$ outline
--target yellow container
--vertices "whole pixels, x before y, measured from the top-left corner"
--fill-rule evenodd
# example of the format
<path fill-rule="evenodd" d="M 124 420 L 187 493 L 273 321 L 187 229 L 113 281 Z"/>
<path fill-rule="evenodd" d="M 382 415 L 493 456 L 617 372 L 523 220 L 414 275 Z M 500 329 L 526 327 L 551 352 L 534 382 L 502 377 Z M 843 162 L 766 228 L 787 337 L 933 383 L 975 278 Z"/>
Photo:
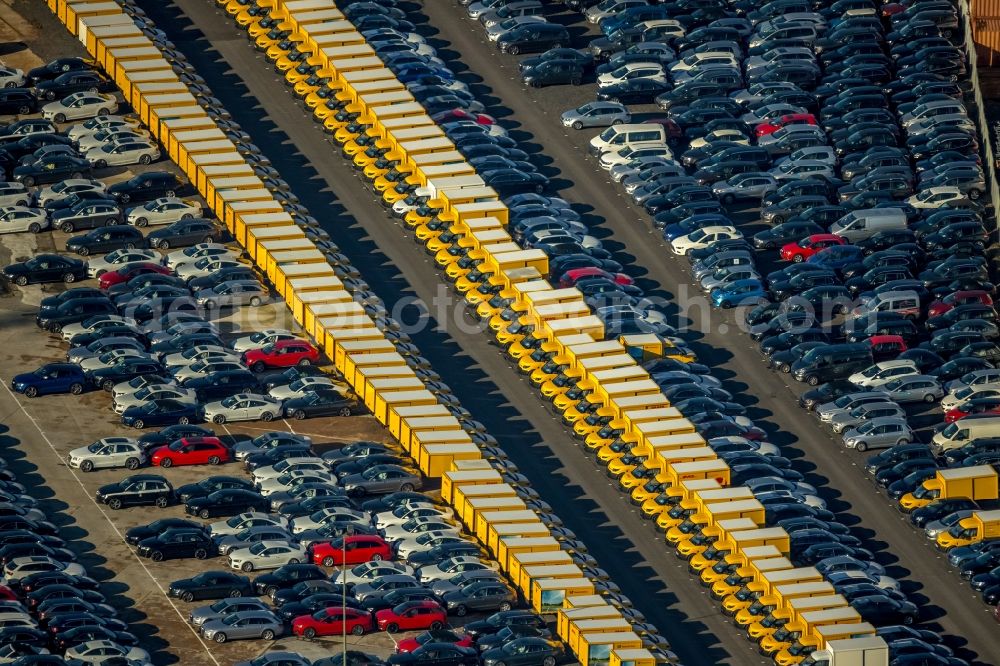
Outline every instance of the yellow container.
<path fill-rule="evenodd" d="M 551 534 L 550 528 L 541 523 L 536 516 L 534 521 L 522 523 L 508 523 L 489 526 L 487 547 L 492 554 L 496 555 L 498 551 L 498 543 L 501 538 L 507 536 L 538 537 L 546 536 Z"/>
<path fill-rule="evenodd" d="M 471 437 L 467 443 L 423 443 L 421 449 L 418 464 L 421 471 L 427 478 L 440 478 L 445 471 L 457 460 L 474 460 L 481 459 L 482 454 L 478 447 L 472 443 Z"/>
<path fill-rule="evenodd" d="M 586 578 L 550 578 L 535 580 L 532 585 L 531 596 L 531 607 L 536 612 L 545 614 L 553 613 L 562 607 L 564 599 L 569 596 L 594 594 L 594 583 Z M 641 640 L 633 634 L 635 638 L 635 647 L 641 647 Z M 595 635 L 594 640 L 595 648 L 598 643 L 598 639 Z M 602 634 L 606 637 L 613 637 L 615 634 Z M 610 645 L 614 644 L 617 639 L 612 638 Z"/>
<path fill-rule="evenodd" d="M 495 557 L 503 571 L 509 571 L 511 559 L 515 556 L 526 553 L 552 552 L 561 551 L 560 543 L 550 536 L 538 537 L 509 536 L 500 539 Z M 582 594 L 593 594 L 593 588 L 588 592 Z"/>

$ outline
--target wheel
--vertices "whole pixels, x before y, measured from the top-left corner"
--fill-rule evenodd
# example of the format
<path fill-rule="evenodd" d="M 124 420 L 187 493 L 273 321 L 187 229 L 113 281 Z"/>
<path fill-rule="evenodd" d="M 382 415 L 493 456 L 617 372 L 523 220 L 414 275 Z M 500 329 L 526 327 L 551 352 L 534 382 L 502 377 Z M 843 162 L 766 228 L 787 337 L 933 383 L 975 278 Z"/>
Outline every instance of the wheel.
<path fill-rule="evenodd" d="M 801 255 L 798 254 L 793 257 L 793 262 L 796 263 L 801 263 L 804 259 L 805 258 Z"/>
<path fill-rule="evenodd" d="M 107 218 L 105 221 L 105 226 L 113 226 L 117 224 L 118 224 L 118 222 L 117 218 L 111 217 L 112 218 Z"/>
<path fill-rule="evenodd" d="M 217 633 L 214 638 L 215 642 L 220 643 L 224 643 L 228 640 L 226 634 L 222 633 Z"/>
<path fill-rule="evenodd" d="M 221 462 L 221 458 L 218 456 L 211 456 L 208 460 L 209 464 L 215 466 L 219 465 Z"/>
<path fill-rule="evenodd" d="M 256 307 L 260 306 L 262 302 L 260 298 L 256 296 L 255 296 L 250 299 L 249 303 L 251 307 Z"/>
<path fill-rule="evenodd" d="M 542 662 L 543 666 L 555 666 L 556 662 L 555 658 L 551 656 L 548 656 L 544 658 Z"/>
<path fill-rule="evenodd" d="M 159 508 L 163 508 L 167 507 L 168 503 L 168 498 L 165 496 L 160 496 L 155 501 L 155 505 Z"/>
<path fill-rule="evenodd" d="M 100 160 L 95 161 L 94 166 L 99 169 L 106 168 L 107 166 L 107 161 L 103 159 L 98 159 Z"/>
<path fill-rule="evenodd" d="M 399 625 L 395 623 L 389 623 L 386 627 L 386 632 L 389 633 L 397 633 L 399 630 Z"/>
<path fill-rule="evenodd" d="M 515 45 L 508 48 L 508 53 L 512 55 L 517 55 L 521 52 L 519 47 Z"/>
<path fill-rule="evenodd" d="M 73 179 L 79 179 L 83 176 L 81 172 L 75 172 L 77 171 L 73 172 L 72 173 L 70 177 Z"/>
<path fill-rule="evenodd" d="M 297 365 L 301 367 L 306 367 L 311 365 L 311 361 L 307 358 L 304 358 L 299 361 Z"/>
<path fill-rule="evenodd" d="M 287 564 L 298 564 L 299 562 L 298 558 L 292 558 L 288 560 Z"/>
<path fill-rule="evenodd" d="M 383 556 L 380 554 L 376 553 L 371 556 L 371 560 L 374 561 L 379 561 L 383 560 Z"/>
<path fill-rule="evenodd" d="M 322 564 L 327 567 L 331 567 L 334 566 L 335 561 L 333 560 L 335 559 L 331 556 L 327 556 L 322 560 Z"/>
<path fill-rule="evenodd" d="M 224 424 L 226 420 L 224 415 L 220 414 L 213 416 L 213 422 L 220 425 Z"/>
<path fill-rule="evenodd" d="M 411 492 L 415 489 L 412 483 L 405 483 L 400 486 L 400 491 L 403 492 Z"/>
<path fill-rule="evenodd" d="M 144 218 L 145 217 L 141 217 L 136 220 L 136 225 L 139 227 L 147 227 L 148 225 L 148 219 Z"/>
<path fill-rule="evenodd" d="M 315 638 L 316 634 L 316 630 L 311 627 L 307 627 L 303 633 L 304 638 L 311 640 Z"/>
<path fill-rule="evenodd" d="M 570 81 L 571 85 L 576 86 L 578 86 L 582 84 L 582 78 L 580 77 L 573 77 Z"/>
<path fill-rule="evenodd" d="M 365 629 L 363 625 L 358 624 L 351 629 L 351 633 L 356 636 L 363 636 L 365 633 Z"/>
<path fill-rule="evenodd" d="M 102 389 L 108 392 L 112 391 L 115 385 L 114 381 L 110 380 L 105 380 L 101 386 Z"/>
<path fill-rule="evenodd" d="M 729 300 L 724 300 L 720 302 L 720 307 L 724 309 L 728 309 L 732 308 L 732 304 Z"/>
<path fill-rule="evenodd" d="M 458 605 L 455 609 L 455 614 L 459 617 L 464 617 L 468 612 L 468 608 L 464 605 Z"/>
<path fill-rule="evenodd" d="M 909 625 L 913 624 L 914 620 L 915 619 L 911 616 L 906 616 L 903 620 L 904 625 Z"/>
<path fill-rule="evenodd" d="M 63 281 L 66 283 L 71 283 L 75 282 L 76 278 L 75 274 L 71 273 L 66 273 L 63 277 Z"/>
<path fill-rule="evenodd" d="M 784 373 L 789 373 L 790 371 L 790 365 L 784 363 L 779 366 L 779 370 Z"/>
<path fill-rule="evenodd" d="M 125 464 L 126 468 L 130 470 L 136 470 L 140 465 L 140 461 L 136 458 L 128 458 Z"/>
<path fill-rule="evenodd" d="M 195 551 L 194 556 L 197 559 L 202 560 L 208 558 L 208 553 L 206 549 L 200 548 Z"/>
<path fill-rule="evenodd" d="M 254 568 L 254 567 L 252 562 L 246 562 L 241 566 L 241 570 L 245 572 L 252 572 Z"/>
<path fill-rule="evenodd" d="M 207 235 L 203 240 L 202 242 L 206 243 L 210 243 L 215 242 L 215 237 L 212 235 Z"/>
<path fill-rule="evenodd" d="M 90 252 L 88 248 L 84 247 L 82 247 L 78 250 L 78 254 L 82 256 L 88 256 Z"/>
<path fill-rule="evenodd" d="M 41 230 L 41 225 L 37 223 L 31 223 L 28 228 L 28 231 L 33 234 L 38 234 Z"/>
<path fill-rule="evenodd" d="M 264 421 L 265 422 L 271 422 L 275 416 L 269 412 L 265 412 L 260 415 L 260 420 Z"/>
<path fill-rule="evenodd" d="M 167 457 L 161 460 L 160 465 L 161 467 L 168 468 L 172 466 L 173 462 L 171 458 Z"/>
<path fill-rule="evenodd" d="M 125 244 L 125 249 L 132 250 L 136 249 L 135 248 L 135 243 L 130 242 Z"/>
<path fill-rule="evenodd" d="M 923 401 L 927 403 L 931 403 L 935 402 L 936 398 L 933 394 L 927 394 L 923 397 Z"/>
<path fill-rule="evenodd" d="M 21 181 L 25 186 L 30 187 L 34 185 L 35 184 L 35 180 L 34 178 L 30 176 L 26 176 Z"/>
<path fill-rule="evenodd" d="M 576 130 L 580 130 L 583 128 L 583 124 L 579 121 L 574 121 L 576 122 L 572 123 L 572 128 Z"/>
<path fill-rule="evenodd" d="M 510 602 L 504 602 L 499 605 L 499 610 L 505 612 L 511 610 L 512 606 Z"/>
<path fill-rule="evenodd" d="M 251 370 L 257 373 L 263 372 L 266 368 L 266 364 L 262 361 L 257 361 L 251 365 Z"/>
<path fill-rule="evenodd" d="M 26 397 L 32 398 L 37 397 L 38 393 L 38 389 L 32 386 L 25 389 L 24 393 Z"/>
<path fill-rule="evenodd" d="M 819 383 L 819 378 L 815 376 L 809 376 L 806 381 L 808 385 L 813 386 L 817 386 Z"/>
<path fill-rule="evenodd" d="M 351 415 L 351 408 L 349 407 L 345 407 L 341 409 L 340 409 L 338 413 L 341 417 L 346 417 Z"/>
<path fill-rule="evenodd" d="M 163 553 L 159 551 L 153 551 L 150 555 L 150 559 L 155 562 L 163 561 L 164 557 Z"/>
<path fill-rule="evenodd" d="M 302 410 L 296 410 L 293 415 L 293 417 L 297 420 L 302 420 L 306 418 L 306 413 Z"/>
<path fill-rule="evenodd" d="M 133 427 L 136 429 L 140 429 L 140 430 L 144 428 L 144 423 L 142 420 L 138 420 L 133 422 Z M 168 463 L 167 465 L 162 465 L 168 468 L 169 464 Z M 169 461 L 169 459 L 166 460 Z"/>
<path fill-rule="evenodd" d="M 734 203 L 735 201 L 735 197 L 731 194 L 725 194 L 722 199 L 722 203 L 726 205 L 730 205 Z"/>
<path fill-rule="evenodd" d="M 109 110 L 105 108 L 101 108 L 100 110 L 99 108 L 97 115 L 100 116 L 105 116 L 110 114 Z"/>
<path fill-rule="evenodd" d="M 506 666 L 506 663 L 502 661 L 497 661 L 499 662 L 494 662 L 494 666 Z"/>
<path fill-rule="evenodd" d="M 122 507 L 122 503 L 120 499 L 114 498 L 108 501 L 108 506 L 113 510 L 117 510 Z"/>
<path fill-rule="evenodd" d="M 65 114 L 59 113 L 58 113 L 54 115 L 53 120 L 57 124 L 65 122 L 66 118 L 65 119 Z"/>
<path fill-rule="evenodd" d="M 146 154 L 144 154 L 139 157 L 139 163 L 143 165 L 147 165 L 151 163 L 152 159 L 150 155 Z"/>
<path fill-rule="evenodd" d="M 897 441 L 896 445 L 899 446 L 909 443 L 907 439 L 903 438 L 902 438 Z"/>
<path fill-rule="evenodd" d="M 189 603 L 193 601 L 194 597 L 193 593 L 189 592 L 184 592 L 181 596 L 182 600 Z"/>
<path fill-rule="evenodd" d="M 28 278 L 25 276 L 18 276 L 15 280 L 16 284 L 20 286 L 24 286 L 28 284 Z"/>
<path fill-rule="evenodd" d="M 168 250 L 170 247 L 169 242 L 166 240 L 160 240 L 157 246 L 159 249 Z"/>
<path fill-rule="evenodd" d="M 243 594 L 242 590 L 238 589 L 233 589 L 229 592 L 228 596 L 232 598 L 243 596 Z"/>
<path fill-rule="evenodd" d="M 536 88 L 540 88 L 543 86 L 542 85 L 541 81 L 535 80 L 533 80 L 530 84 L 531 87 Z"/>
<path fill-rule="evenodd" d="M 867 443 L 863 441 L 859 441 L 856 445 L 856 450 L 860 452 L 865 452 L 868 448 L 868 447 Z"/>
<path fill-rule="evenodd" d="M 173 190 L 167 190 L 164 196 L 167 197 L 174 197 L 175 195 L 175 191 Z"/>

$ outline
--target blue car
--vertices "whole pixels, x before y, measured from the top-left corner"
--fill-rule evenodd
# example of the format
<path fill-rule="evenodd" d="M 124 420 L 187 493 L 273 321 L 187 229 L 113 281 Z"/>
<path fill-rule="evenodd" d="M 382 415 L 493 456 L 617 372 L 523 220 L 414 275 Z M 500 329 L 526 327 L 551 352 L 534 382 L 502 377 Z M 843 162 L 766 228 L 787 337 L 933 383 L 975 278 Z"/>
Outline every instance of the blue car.
<path fill-rule="evenodd" d="M 401 83 L 405 84 L 417 81 L 425 77 L 436 77 L 449 82 L 454 80 L 455 76 L 449 69 L 445 68 L 436 67 L 429 65 L 417 65 L 415 66 L 403 67 L 394 72 Z"/>
<path fill-rule="evenodd" d="M 713 289 L 710 295 L 714 305 L 723 308 L 730 308 L 745 304 L 758 303 L 768 300 L 768 293 L 761 281 L 751 278 L 739 280 L 721 287 Z"/>
<path fill-rule="evenodd" d="M 808 258 L 807 263 L 815 264 L 835 270 L 839 270 L 863 259 L 863 252 L 860 247 L 853 245 L 843 245 L 826 248 Z"/>
<path fill-rule="evenodd" d="M 200 420 L 198 404 L 184 403 L 174 400 L 153 400 L 141 405 L 137 405 L 127 408 L 121 416 L 121 423 L 125 426 L 140 429 L 150 426 L 166 426 L 178 424 L 184 425 Z"/>
<path fill-rule="evenodd" d="M 76 395 L 81 394 L 87 384 L 87 379 L 79 366 L 71 363 L 57 363 L 45 364 L 33 372 L 16 375 L 12 380 L 11 384 L 13 390 L 28 397 L 35 397 L 39 395 L 48 394 L 70 393 Z"/>

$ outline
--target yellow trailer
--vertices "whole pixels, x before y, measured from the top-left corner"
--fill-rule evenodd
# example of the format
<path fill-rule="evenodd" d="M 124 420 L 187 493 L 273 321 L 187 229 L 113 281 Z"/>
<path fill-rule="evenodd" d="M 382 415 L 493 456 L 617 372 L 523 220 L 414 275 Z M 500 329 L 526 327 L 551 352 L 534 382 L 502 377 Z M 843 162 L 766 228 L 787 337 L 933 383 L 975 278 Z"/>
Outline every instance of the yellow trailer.
<path fill-rule="evenodd" d="M 438 443 L 421 441 L 421 445 L 418 466 L 422 473 L 429 478 L 438 478 L 457 460 L 478 460 L 483 458 L 480 450 L 466 433 L 467 442 Z"/>
<path fill-rule="evenodd" d="M 569 645 L 574 646 L 579 646 L 581 636 L 595 634 L 599 632 L 627 632 L 632 631 L 632 624 L 623 617 L 608 616 L 607 617 L 584 618 L 576 619 L 569 623 Z"/>
<path fill-rule="evenodd" d="M 295 262 L 277 265 L 270 275 L 276 292 L 284 299 L 288 300 L 290 296 L 289 282 L 299 278 L 314 277 L 336 277 L 333 269 L 327 262 L 317 262 L 310 263 L 299 263 Z"/>
<path fill-rule="evenodd" d="M 350 294 L 344 290 L 338 279 L 331 280 L 327 278 L 304 278 L 293 284 L 293 297 L 291 306 L 294 320 L 302 325 L 305 320 L 305 312 L 310 305 L 328 303 L 342 303 L 351 300 Z"/>
<path fill-rule="evenodd" d="M 574 606 L 568 607 L 566 603 L 556 611 L 556 635 L 565 642 L 569 643 L 574 632 L 572 623 L 593 619 L 622 618 L 621 612 L 598 596 L 597 598 L 601 603 L 578 607 Z"/>
<path fill-rule="evenodd" d="M 509 536 L 500 539 L 496 553 L 495 558 L 499 563 L 502 570 L 509 571 L 510 560 L 515 556 L 527 553 L 552 552 L 561 551 L 561 544 L 551 536 L 535 537 Z M 587 594 L 592 594 L 592 590 Z"/>
<path fill-rule="evenodd" d="M 517 523 L 534 522 L 539 520 L 539 516 L 534 512 L 528 509 L 519 509 L 515 510 L 493 510 L 477 512 L 474 517 L 474 531 L 478 539 L 484 542 L 488 542 L 488 529 L 490 525 L 497 525 L 511 523 Z"/>
<path fill-rule="evenodd" d="M 594 583 L 586 578 L 560 578 L 538 579 L 533 582 L 531 592 L 531 606 L 535 612 L 544 614 L 553 613 L 562 607 L 564 599 L 568 596 L 594 594 Z M 636 647 L 642 644 L 636 636 L 637 643 Z M 595 636 L 595 646 L 597 640 Z"/>
<path fill-rule="evenodd" d="M 606 666 L 610 664 L 611 654 L 614 650 L 627 649 L 642 649 L 642 639 L 632 631 L 614 632 L 595 631 L 597 632 L 581 634 L 574 651 L 582 666 Z"/>
<path fill-rule="evenodd" d="M 521 498 L 514 496 L 492 497 L 481 497 L 471 496 L 464 498 L 457 512 L 461 515 L 467 517 L 469 521 L 466 526 L 470 532 L 474 532 L 480 515 L 485 512 L 525 511 L 529 509 Z M 484 545 L 488 542 L 488 527 L 486 527 L 486 536 L 481 540 Z M 466 461 L 455 461 L 466 463 L 479 461 Z M 480 460 L 488 464 L 488 461 Z"/>
<path fill-rule="evenodd" d="M 499 548 L 499 540 L 504 537 L 510 536 L 529 537 L 542 537 L 551 535 L 550 529 L 542 523 L 536 517 L 535 521 L 523 523 L 510 523 L 495 525 L 490 525 L 488 529 L 488 538 L 487 545 L 488 549 L 492 554 L 497 555 Z"/>
<path fill-rule="evenodd" d="M 207 192 L 207 182 L 211 172 L 205 171 L 211 167 L 230 166 L 242 166 L 247 164 L 246 159 L 234 148 L 228 152 L 216 154 L 206 153 L 195 155 L 190 157 L 187 164 L 184 168 L 192 183 L 201 194 Z M 172 127 L 179 122 L 189 122 L 186 118 L 165 120 L 162 124 L 164 136 L 172 131 Z M 197 120 L 205 117 L 204 115 Z"/>
<path fill-rule="evenodd" d="M 653 654 L 650 650 L 643 648 L 622 648 L 620 649 L 612 649 L 609 666 L 667 666 L 670 662 Z"/>
<path fill-rule="evenodd" d="M 92 58 L 97 62 L 102 62 L 102 49 L 106 48 L 103 43 L 108 40 L 130 36 L 144 36 L 141 30 L 129 16 L 120 13 L 104 15 L 113 19 L 113 22 L 95 22 L 89 17 L 79 23 L 79 32 L 78 37 Z"/>
<path fill-rule="evenodd" d="M 60 6 L 57 15 L 70 33 L 76 36 L 81 36 L 84 32 L 83 25 L 89 25 L 94 18 L 100 16 L 115 18 L 122 15 L 122 9 L 120 5 L 114 2 L 106 1 L 97 1 L 93 2 L 73 3 L 68 2 L 64 5 Z M 86 43 L 84 38 L 82 43 Z"/>
<path fill-rule="evenodd" d="M 551 551 L 514 553 L 508 557 L 506 572 L 515 585 L 523 588 L 520 582 L 523 568 L 528 567 L 546 565 L 570 565 L 574 563 L 571 555 L 563 550 L 549 550 Z"/>

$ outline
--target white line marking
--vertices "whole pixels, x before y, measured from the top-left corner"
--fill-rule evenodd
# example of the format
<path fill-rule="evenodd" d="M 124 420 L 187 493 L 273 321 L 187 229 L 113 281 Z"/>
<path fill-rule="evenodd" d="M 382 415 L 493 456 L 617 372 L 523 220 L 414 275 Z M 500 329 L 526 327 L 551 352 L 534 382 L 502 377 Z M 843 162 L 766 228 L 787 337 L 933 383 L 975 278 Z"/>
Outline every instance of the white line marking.
<path fill-rule="evenodd" d="M 148 567 L 142 558 L 129 548 L 129 552 L 157 587 L 185 626 L 193 633 L 215 666 L 221 666 L 220 662 L 214 656 L 201 636 L 189 623 Z M 24 415 L 28 418 L 54 454 L 57 461 L 62 459 L 59 452 L 33 416 L 29 413 L 13 391 L 6 380 L 1 380 L 4 388 Z M 76 472 L 72 467 L 66 467 L 83 492 L 102 515 L 120 539 L 125 543 L 125 537 L 111 519 L 104 509 L 87 489 Z"/>

